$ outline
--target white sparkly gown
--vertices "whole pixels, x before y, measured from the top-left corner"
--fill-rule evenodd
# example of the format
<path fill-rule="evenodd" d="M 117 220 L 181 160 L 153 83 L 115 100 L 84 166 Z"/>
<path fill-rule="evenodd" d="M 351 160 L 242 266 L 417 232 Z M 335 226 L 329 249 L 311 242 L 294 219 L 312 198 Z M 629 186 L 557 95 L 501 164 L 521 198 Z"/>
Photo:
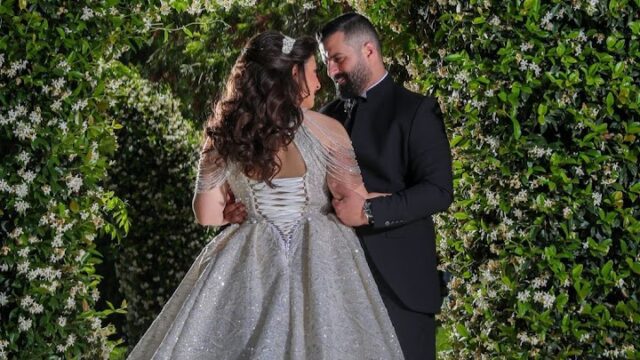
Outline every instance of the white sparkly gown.
<path fill-rule="evenodd" d="M 220 181 L 227 181 L 236 197 L 246 205 L 249 219 L 241 225 L 232 225 L 216 236 L 202 251 L 165 307 L 130 354 L 129 359 L 355 359 L 402 359 L 402 352 L 360 245 L 353 229 L 342 225 L 330 211 L 330 196 L 326 180 L 328 174 L 340 180 L 353 179 L 361 180 L 347 136 L 333 133 L 313 119 L 321 115 L 307 110 L 304 123 L 296 134 L 294 142 L 307 166 L 305 176 L 297 178 L 275 179 L 275 189 L 247 178 L 231 164 L 221 171 Z"/>

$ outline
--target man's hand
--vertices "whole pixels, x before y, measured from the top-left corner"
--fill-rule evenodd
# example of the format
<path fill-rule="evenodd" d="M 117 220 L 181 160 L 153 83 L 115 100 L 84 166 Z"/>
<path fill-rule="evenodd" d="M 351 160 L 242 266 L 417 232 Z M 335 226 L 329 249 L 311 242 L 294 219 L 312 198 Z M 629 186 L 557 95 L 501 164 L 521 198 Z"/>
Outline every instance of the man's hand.
<path fill-rule="evenodd" d="M 235 197 L 230 190 L 227 193 L 227 197 L 225 207 L 223 210 L 223 217 L 225 222 L 233 224 L 239 224 L 245 221 L 247 216 L 246 208 L 243 204 L 239 202 L 235 202 Z"/>
<path fill-rule="evenodd" d="M 350 189 L 340 182 L 336 182 L 329 185 L 333 196 L 332 204 L 335 210 L 337 216 L 344 225 L 355 227 L 368 224 L 368 220 L 364 213 L 363 208 L 365 198 L 355 191 Z"/>

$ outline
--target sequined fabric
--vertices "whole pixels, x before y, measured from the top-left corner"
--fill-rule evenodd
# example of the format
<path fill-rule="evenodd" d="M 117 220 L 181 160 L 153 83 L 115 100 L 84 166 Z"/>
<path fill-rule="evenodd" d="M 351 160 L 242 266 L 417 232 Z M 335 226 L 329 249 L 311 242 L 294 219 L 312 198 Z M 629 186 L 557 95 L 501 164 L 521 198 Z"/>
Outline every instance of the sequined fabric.
<path fill-rule="evenodd" d="M 401 359 L 402 354 L 393 329 L 353 229 L 343 226 L 329 211 L 330 205 L 326 179 L 327 164 L 320 143 L 303 124 L 294 140 L 306 163 L 306 174 L 298 181 L 281 181 L 276 189 L 265 188 L 248 179 L 230 164 L 227 180 L 236 197 L 246 205 L 250 217 L 244 224 L 231 226 L 217 236 L 204 248 L 169 301 L 130 355 L 129 359 Z M 294 209 L 290 216 L 278 217 L 272 206 Z M 265 198 L 269 198 L 269 208 L 265 211 Z"/>

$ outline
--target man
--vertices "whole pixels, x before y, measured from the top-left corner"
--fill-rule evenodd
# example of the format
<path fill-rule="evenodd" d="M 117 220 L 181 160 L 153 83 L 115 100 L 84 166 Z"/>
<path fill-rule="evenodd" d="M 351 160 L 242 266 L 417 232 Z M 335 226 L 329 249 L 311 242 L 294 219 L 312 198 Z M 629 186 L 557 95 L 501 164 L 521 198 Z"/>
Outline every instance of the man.
<path fill-rule="evenodd" d="M 440 284 L 438 273 L 434 228 L 431 215 L 447 209 L 453 198 L 451 163 L 451 155 L 439 107 L 435 99 L 413 93 L 394 83 L 384 67 L 379 39 L 372 24 L 362 15 L 349 13 L 338 17 L 326 24 L 318 35 L 328 74 L 336 84 L 339 98 L 324 106 L 320 111 L 341 121 L 350 135 L 368 192 L 387 193 L 391 195 L 367 200 L 346 188 L 340 188 L 334 192 L 333 204 L 337 215 L 346 225 L 355 226 L 383 299 L 395 328 L 406 359 L 435 359 L 435 315 L 441 307 Z"/>

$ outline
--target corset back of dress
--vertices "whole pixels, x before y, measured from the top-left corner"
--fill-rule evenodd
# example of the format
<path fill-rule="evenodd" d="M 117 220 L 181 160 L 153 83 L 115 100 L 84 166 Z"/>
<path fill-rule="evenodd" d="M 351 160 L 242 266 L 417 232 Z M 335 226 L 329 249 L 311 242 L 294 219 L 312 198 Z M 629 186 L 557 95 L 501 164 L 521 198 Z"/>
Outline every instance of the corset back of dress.
<path fill-rule="evenodd" d="M 238 167 L 230 166 L 227 181 L 237 201 L 242 202 L 246 206 L 248 214 L 247 222 L 253 223 L 265 221 L 273 226 L 284 240 L 288 243 L 293 235 L 297 224 L 305 217 L 313 213 L 326 213 L 330 210 L 329 193 L 326 183 L 326 163 L 319 154 L 321 150 L 321 146 L 305 127 L 301 126 L 293 140 L 305 163 L 306 171 L 304 176 L 298 177 L 273 179 L 273 189 L 264 183 L 246 177 Z"/>

